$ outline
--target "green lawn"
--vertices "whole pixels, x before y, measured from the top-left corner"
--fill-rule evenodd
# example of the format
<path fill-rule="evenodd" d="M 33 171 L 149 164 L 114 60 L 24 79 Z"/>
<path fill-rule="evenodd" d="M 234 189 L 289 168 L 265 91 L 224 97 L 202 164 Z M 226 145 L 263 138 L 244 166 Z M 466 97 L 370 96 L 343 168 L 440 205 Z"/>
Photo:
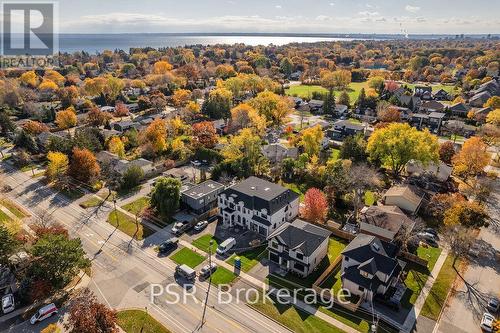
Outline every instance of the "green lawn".
<path fill-rule="evenodd" d="M 366 191 L 365 194 L 364 198 L 365 204 L 366 206 L 370 206 L 374 204 L 376 201 L 376 197 L 374 192 L 370 191 Z"/>
<path fill-rule="evenodd" d="M 207 234 L 198 238 L 192 242 L 192 244 L 201 250 L 207 253 L 209 253 L 210 240 L 214 240 L 211 250 L 212 254 L 214 254 L 217 248 L 219 243 L 217 239 L 215 239 L 211 234 Z"/>
<path fill-rule="evenodd" d="M 243 272 L 247 272 L 251 270 L 259 261 L 261 259 L 267 256 L 267 252 L 264 246 L 259 247 L 242 253 L 234 254 L 227 260 L 227 264 L 234 265 L 236 257 L 239 257 L 241 261 L 241 269 Z"/>
<path fill-rule="evenodd" d="M 318 85 L 295 85 L 285 90 L 285 93 L 290 96 L 296 96 L 308 99 L 312 98 L 313 91 L 314 92 L 326 93 L 327 91 L 326 89 Z M 362 88 L 368 89 L 368 85 L 367 81 L 363 82 L 351 82 L 347 91 L 350 98 L 351 105 L 357 100 L 359 93 Z M 335 91 L 336 98 L 340 95 L 341 91 Z"/>
<path fill-rule="evenodd" d="M 172 333 L 167 329 L 161 324 L 157 321 L 151 316 L 144 311 L 140 310 L 126 310 L 117 312 L 117 322 L 120 327 L 127 333 Z"/>
<path fill-rule="evenodd" d="M 428 265 L 426 270 L 410 263 L 408 264 L 406 269 L 408 272 L 407 276 L 405 280 L 405 284 L 408 289 L 405 294 L 402 300 L 402 305 L 409 308 L 414 304 L 427 280 L 427 279 L 435 264 L 441 252 L 441 249 L 437 248 L 430 247 L 426 248 L 420 246 L 417 250 L 417 255 L 423 259 L 428 260 Z"/>
<path fill-rule="evenodd" d="M 82 208 L 90 208 L 99 206 L 103 201 L 103 200 L 93 196 L 88 199 L 89 200 L 84 201 L 79 204 Z"/>
<path fill-rule="evenodd" d="M 121 207 L 125 210 L 135 215 L 139 214 L 145 209 L 149 206 L 149 198 L 145 197 L 142 197 L 134 201 L 123 206 Z"/>
<path fill-rule="evenodd" d="M 16 204 L 11 201 L 7 199 L 4 199 L 0 201 L 1 206 L 2 205 L 15 215 L 17 218 L 21 219 L 28 216 L 16 205 Z"/>
<path fill-rule="evenodd" d="M 219 286 L 217 285 L 229 284 L 236 278 L 236 274 L 223 267 L 218 267 L 214 274 L 213 272 L 211 283 L 212 281 L 212 284 Z"/>
<path fill-rule="evenodd" d="M 421 312 L 421 315 L 425 316 L 434 320 L 437 320 L 446 299 L 448 293 L 457 275 L 457 273 L 453 267 L 453 256 L 449 255 L 446 259 L 431 289 L 429 294 L 426 299 Z"/>
<path fill-rule="evenodd" d="M 153 234 L 155 232 L 139 222 L 138 227 L 138 231 L 135 219 L 127 215 L 122 212 L 117 210 L 114 210 L 109 214 L 107 222 L 116 227 L 118 224 L 118 229 L 122 231 L 128 235 L 138 240 L 141 240 Z"/>
<path fill-rule="evenodd" d="M 327 332 L 332 333 L 341 333 L 343 331 L 314 316 L 304 312 L 298 309 L 293 306 L 287 305 L 273 304 L 271 300 L 267 299 L 266 301 L 261 301 L 251 305 L 252 307 L 277 321 L 297 333 L 323 333 Z"/>
<path fill-rule="evenodd" d="M 183 248 L 178 251 L 169 257 L 169 258 L 178 264 L 185 264 L 190 267 L 194 268 L 200 264 L 205 260 L 205 257 L 195 252 L 188 248 Z"/>

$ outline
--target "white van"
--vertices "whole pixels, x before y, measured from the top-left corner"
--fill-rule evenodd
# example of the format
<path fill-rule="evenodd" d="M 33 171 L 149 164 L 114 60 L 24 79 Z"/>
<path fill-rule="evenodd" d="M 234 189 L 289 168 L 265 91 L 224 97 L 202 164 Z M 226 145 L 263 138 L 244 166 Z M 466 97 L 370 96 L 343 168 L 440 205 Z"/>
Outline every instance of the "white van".
<path fill-rule="evenodd" d="M 46 319 L 58 313 L 58 310 L 54 303 L 45 306 L 41 308 L 31 317 L 30 322 L 33 325 Z"/>
<path fill-rule="evenodd" d="M 232 248 L 236 245 L 236 241 L 233 237 L 227 239 L 219 245 L 216 251 L 219 255 L 223 256 Z"/>

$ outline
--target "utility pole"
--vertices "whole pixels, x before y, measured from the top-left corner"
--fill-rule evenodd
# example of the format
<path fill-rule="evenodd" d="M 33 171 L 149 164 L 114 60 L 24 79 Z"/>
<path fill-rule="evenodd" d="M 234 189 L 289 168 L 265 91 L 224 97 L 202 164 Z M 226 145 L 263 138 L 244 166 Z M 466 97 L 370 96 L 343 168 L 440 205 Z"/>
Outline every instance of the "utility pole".
<path fill-rule="evenodd" d="M 211 239 L 209 243 L 209 270 L 210 273 L 209 278 L 209 285 L 207 290 L 205 302 L 202 316 L 201 321 L 200 329 L 202 328 L 205 322 L 206 309 L 207 307 L 208 300 L 211 284 L 212 277 L 211 262 L 211 254 L 212 256 L 211 250 L 213 243 L 213 239 Z"/>
<path fill-rule="evenodd" d="M 115 221 L 117 225 L 117 229 L 119 226 L 119 221 L 116 208 L 116 200 L 115 198 L 113 199 L 114 207 Z"/>

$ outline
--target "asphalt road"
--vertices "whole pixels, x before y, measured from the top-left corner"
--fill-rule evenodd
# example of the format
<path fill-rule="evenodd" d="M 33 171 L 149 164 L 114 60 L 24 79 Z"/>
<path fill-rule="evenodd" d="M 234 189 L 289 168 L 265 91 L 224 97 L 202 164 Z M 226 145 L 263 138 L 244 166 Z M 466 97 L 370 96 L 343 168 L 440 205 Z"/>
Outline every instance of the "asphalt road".
<path fill-rule="evenodd" d="M 172 292 L 183 296 L 183 288 L 173 279 L 175 264 L 166 258 L 158 258 L 152 247 L 170 236 L 167 232 L 159 232 L 142 242 L 137 242 L 105 222 L 110 207 L 102 209 L 96 214 L 85 210 L 73 202 L 44 185 L 39 179 L 33 179 L 26 173 L 20 172 L 2 163 L 4 172 L 3 182 L 14 189 L 6 195 L 36 215 L 41 216 L 49 214 L 53 220 L 65 225 L 72 236 L 79 237 L 88 256 L 92 261 L 92 280 L 89 286 L 103 302 L 116 309 L 135 308 L 147 308 L 148 312 L 173 332 L 211 332 L 230 333 L 249 332 L 291 332 L 285 328 L 250 308 L 243 303 L 220 304 L 217 300 L 217 288 L 211 288 L 204 327 L 200 327 L 204 301 L 208 286 L 206 282 L 196 282 L 194 296 L 188 295 L 184 301 L 174 304 L 167 302 L 175 300 L 175 296 L 168 295 L 155 298 L 155 303 L 150 303 L 151 284 L 171 285 Z M 9 332 L 37 332 L 27 330 L 22 326 L 16 327 Z"/>

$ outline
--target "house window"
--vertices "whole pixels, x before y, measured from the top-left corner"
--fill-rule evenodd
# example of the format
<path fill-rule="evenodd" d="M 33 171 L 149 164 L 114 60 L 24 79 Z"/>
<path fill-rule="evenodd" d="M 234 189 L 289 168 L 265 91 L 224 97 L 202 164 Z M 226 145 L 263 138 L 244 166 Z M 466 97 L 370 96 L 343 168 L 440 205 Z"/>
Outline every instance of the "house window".
<path fill-rule="evenodd" d="M 296 258 L 300 260 L 303 260 L 304 257 L 303 254 L 300 253 L 296 253 Z"/>
<path fill-rule="evenodd" d="M 346 257 L 344 259 L 346 262 L 350 260 L 348 259 L 350 258 Z"/>
<path fill-rule="evenodd" d="M 305 268 L 304 265 L 296 263 L 294 265 L 294 269 L 298 270 L 299 271 L 303 272 Z"/>
<path fill-rule="evenodd" d="M 364 292 L 365 289 L 363 288 L 365 287 L 359 286 L 358 289 L 359 291 Z"/>

